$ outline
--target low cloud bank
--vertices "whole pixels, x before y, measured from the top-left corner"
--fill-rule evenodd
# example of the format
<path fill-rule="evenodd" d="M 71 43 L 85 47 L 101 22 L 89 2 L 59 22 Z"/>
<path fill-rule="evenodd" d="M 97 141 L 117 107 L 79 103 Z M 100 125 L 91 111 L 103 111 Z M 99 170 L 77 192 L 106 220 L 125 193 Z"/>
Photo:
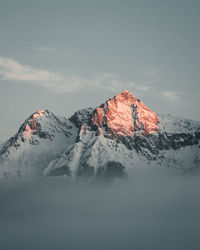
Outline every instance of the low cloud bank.
<path fill-rule="evenodd" d="M 168 249 L 193 250 L 199 249 L 200 245 L 200 240 L 199 236 L 200 228 L 200 205 L 199 192 L 200 188 L 199 175 L 194 175 L 180 176 L 163 169 L 145 169 L 137 172 L 134 176 L 120 180 L 116 180 L 112 182 L 84 183 L 81 182 L 75 183 L 66 178 L 49 178 L 43 179 L 30 183 L 15 184 L 15 187 L 5 189 L 0 195 L 0 249 L 8 250 L 17 249 L 49 249 L 81 249 L 94 250 L 127 249 L 170 250 Z"/>

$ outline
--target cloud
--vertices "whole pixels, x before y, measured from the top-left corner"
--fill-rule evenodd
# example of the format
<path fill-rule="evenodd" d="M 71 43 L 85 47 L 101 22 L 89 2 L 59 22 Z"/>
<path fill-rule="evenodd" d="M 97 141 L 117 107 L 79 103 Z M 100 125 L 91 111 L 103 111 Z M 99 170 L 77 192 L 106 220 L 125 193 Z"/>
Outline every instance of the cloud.
<path fill-rule="evenodd" d="M 137 86 L 137 90 L 142 92 L 146 92 L 150 90 L 152 87 L 150 86 Z"/>
<path fill-rule="evenodd" d="M 33 50 L 34 52 L 34 56 L 42 56 L 40 55 L 47 57 L 47 56 L 50 57 L 64 57 L 69 56 L 73 54 L 73 50 L 71 49 L 64 49 L 60 50 L 59 48 L 48 46 L 43 46 L 39 47 L 35 47 L 30 50 Z"/>
<path fill-rule="evenodd" d="M 163 97 L 169 101 L 175 101 L 180 99 L 181 95 L 185 94 L 183 92 L 169 91 L 162 91 L 161 93 L 162 97 Z"/>
<path fill-rule="evenodd" d="M 147 66 L 145 67 L 141 67 L 140 70 L 143 74 L 145 77 L 149 77 L 153 78 L 158 76 L 158 69 L 157 69 L 153 67 Z"/>
<path fill-rule="evenodd" d="M 11 59 L 5 58 L 0 57 L 0 74 L 4 79 L 11 80 L 19 81 L 36 82 L 46 82 L 50 81 L 51 82 L 53 81 L 57 81 L 61 80 L 61 77 L 57 74 L 49 72 L 51 71 L 35 69 L 29 66 L 25 65 L 23 65 Z"/>
<path fill-rule="evenodd" d="M 38 47 L 34 48 L 35 51 L 47 53 L 53 53 L 57 52 L 57 48 L 56 47 L 44 46 L 42 47 Z"/>
<path fill-rule="evenodd" d="M 160 80 L 159 77 L 159 70 L 157 68 L 149 66 L 144 66 L 146 67 L 141 67 L 137 69 L 140 78 L 144 79 L 142 80 L 144 84 L 149 85 L 149 84 L 151 85 L 156 83 Z"/>
<path fill-rule="evenodd" d="M 66 93 L 80 91 L 90 90 L 94 90 L 98 89 L 100 90 L 115 91 L 113 92 L 120 91 L 126 89 L 134 90 L 134 94 L 136 92 L 143 93 L 151 89 L 151 87 L 140 84 L 136 84 L 135 82 L 121 79 L 119 76 L 112 74 L 105 73 L 103 74 L 98 74 L 94 76 L 91 75 L 86 77 L 76 74 L 72 74 L 64 75 L 46 70 L 41 69 L 37 69 L 30 66 L 21 64 L 18 62 L 12 59 L 0 57 L 0 75 L 3 79 L 8 80 L 15 82 L 25 82 L 31 84 L 36 84 L 53 92 L 60 93 Z"/>

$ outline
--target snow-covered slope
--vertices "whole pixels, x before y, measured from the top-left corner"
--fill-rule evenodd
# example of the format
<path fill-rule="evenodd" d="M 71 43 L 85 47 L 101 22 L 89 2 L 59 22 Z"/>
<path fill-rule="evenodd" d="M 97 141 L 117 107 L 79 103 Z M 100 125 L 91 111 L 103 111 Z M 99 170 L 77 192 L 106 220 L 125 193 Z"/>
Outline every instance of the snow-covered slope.
<path fill-rule="evenodd" d="M 54 115 L 53 113 L 46 110 L 47 111 L 39 111 L 30 116 L 21 126 L 17 134 L 9 139 L 8 141 L 1 145 L 0 150 L 0 176 L 10 177 L 16 175 L 20 177 L 25 176 L 31 176 L 40 175 L 45 167 L 66 148 L 67 145 L 74 143 L 77 136 L 78 130 L 69 120 L 64 117 L 59 117 Z"/>
<path fill-rule="evenodd" d="M 59 117 L 48 111 L 38 111 L 28 118 L 21 127 L 16 135 L 0 147 L 0 176 L 24 176 L 53 175 L 88 176 L 92 177 L 99 176 L 122 176 L 131 172 L 138 167 L 155 165 L 171 167 L 185 171 L 199 169 L 200 165 L 200 122 L 197 122 L 179 117 L 175 117 L 168 115 L 158 116 L 147 107 L 144 103 L 137 99 L 128 90 L 123 92 L 108 100 L 98 108 L 94 109 L 90 108 L 81 110 L 68 119 L 64 117 Z"/>

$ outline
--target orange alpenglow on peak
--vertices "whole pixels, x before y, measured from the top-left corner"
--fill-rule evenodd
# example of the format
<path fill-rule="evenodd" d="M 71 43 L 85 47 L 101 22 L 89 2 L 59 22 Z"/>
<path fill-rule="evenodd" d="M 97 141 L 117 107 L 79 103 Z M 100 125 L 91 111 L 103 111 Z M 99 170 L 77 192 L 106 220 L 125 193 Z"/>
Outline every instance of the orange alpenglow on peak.
<path fill-rule="evenodd" d="M 135 98 L 135 96 L 125 89 L 123 92 L 117 95 L 113 98 L 108 100 L 105 104 L 101 105 L 98 109 L 97 107 L 92 118 L 92 123 L 100 128 L 105 127 L 113 132 L 118 135 L 125 136 L 132 136 L 135 134 L 145 135 L 157 132 L 159 129 L 157 125 L 158 121 L 157 115 L 153 112 L 141 101 Z"/>
<path fill-rule="evenodd" d="M 31 116 L 33 117 L 29 120 L 28 121 L 26 125 L 25 131 L 30 133 L 32 131 L 36 131 L 36 119 L 37 117 L 41 117 L 42 116 L 44 112 L 43 110 L 40 110 L 38 111 Z"/>

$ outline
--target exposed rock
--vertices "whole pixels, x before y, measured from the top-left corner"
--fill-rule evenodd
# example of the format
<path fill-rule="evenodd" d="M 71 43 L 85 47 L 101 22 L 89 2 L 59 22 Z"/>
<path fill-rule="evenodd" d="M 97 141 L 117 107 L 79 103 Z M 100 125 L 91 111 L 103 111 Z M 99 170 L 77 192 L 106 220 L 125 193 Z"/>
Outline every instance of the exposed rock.
<path fill-rule="evenodd" d="M 107 101 L 98 108 L 97 107 L 92 118 L 92 123 L 98 127 L 99 129 L 104 128 L 110 132 L 115 134 L 119 136 L 132 136 L 136 134 L 139 135 L 145 135 L 157 132 L 159 129 L 157 125 L 158 121 L 157 115 L 153 112 L 141 101 L 136 99 L 131 93 L 125 90 L 123 92 L 117 95 L 113 98 Z"/>

